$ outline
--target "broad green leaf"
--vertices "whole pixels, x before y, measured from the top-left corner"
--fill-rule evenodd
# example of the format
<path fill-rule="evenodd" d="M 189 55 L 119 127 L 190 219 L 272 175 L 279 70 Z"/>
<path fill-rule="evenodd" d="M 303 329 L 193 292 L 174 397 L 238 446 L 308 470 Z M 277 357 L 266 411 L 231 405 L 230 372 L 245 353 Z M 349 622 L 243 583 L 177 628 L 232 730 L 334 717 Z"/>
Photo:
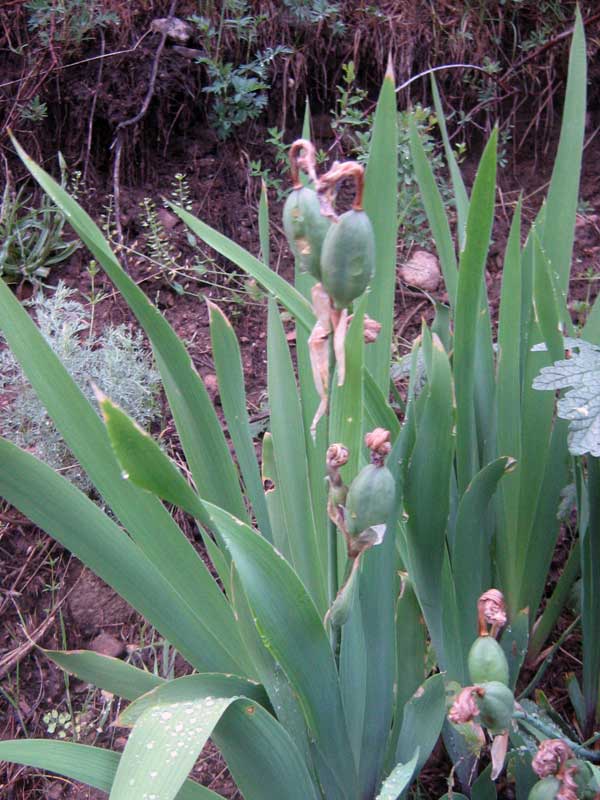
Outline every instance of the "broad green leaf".
<path fill-rule="evenodd" d="M 0 759 L 14 762 L 53 772 L 81 782 L 105 792 L 109 793 L 122 756 L 109 750 L 74 743 L 48 740 L 29 739 L 25 740 L 0 742 Z M 176 796 L 178 800 L 214 800 L 222 796 L 198 784 L 187 780 Z"/>
<path fill-rule="evenodd" d="M 565 100 L 558 148 L 547 198 L 546 216 L 542 239 L 545 250 L 558 280 L 558 288 L 563 294 L 567 293 L 570 274 L 576 212 L 579 199 L 579 185 L 583 150 L 586 110 L 586 48 L 583 24 L 580 10 L 576 7 L 574 31 L 571 43 Z"/>
<path fill-rule="evenodd" d="M 327 501 L 327 486 L 323 478 L 323 467 L 328 444 L 326 417 L 318 424 L 314 439 L 310 430 L 312 421 L 320 400 L 314 384 L 308 344 L 309 330 L 297 324 L 296 329 L 296 361 L 305 436 L 305 446 L 308 462 L 311 499 L 317 534 L 323 545 L 322 558 L 326 559 L 326 550 L 328 517 L 325 512 Z M 315 282 L 313 276 L 301 270 L 299 262 L 296 259 L 294 276 L 296 289 L 311 303 L 311 289 Z M 311 124 L 309 103 L 307 98 L 303 123 L 302 138 L 311 140 Z M 301 171 L 301 179 L 305 186 L 310 182 L 307 176 Z"/>
<path fill-rule="evenodd" d="M 97 395 L 112 447 L 122 469 L 122 477 L 136 486 L 185 510 L 205 525 L 209 525 L 209 518 L 200 499 L 187 482 L 178 469 L 152 438 L 108 398 L 98 392 Z M 212 596 L 213 607 L 219 608 L 219 619 L 212 620 L 222 635 L 230 641 L 233 651 L 243 652 L 231 611 L 224 600 L 223 594 L 210 575 L 208 580 L 204 579 L 206 596 Z M 177 557 L 178 574 L 172 574 L 172 581 L 176 587 L 190 569 L 185 560 L 198 557 L 190 544 L 180 535 L 181 540 L 171 544 L 170 553 L 163 553 L 165 559 Z M 203 541 L 220 578 L 226 588 L 229 584 L 226 552 L 223 546 L 219 549 L 201 529 Z M 198 579 L 192 574 L 189 582 L 194 585 L 194 597 L 198 599 Z"/>
<path fill-rule="evenodd" d="M 520 596 L 518 603 L 518 608 L 529 608 L 531 616 L 530 621 L 535 618 L 543 594 L 555 547 L 560 526 L 557 516 L 561 492 L 568 483 L 570 471 L 570 461 L 567 449 L 567 427 L 564 421 L 556 419 L 549 444 L 543 477 L 529 535 L 525 540 L 526 545 L 522 557 Z"/>
<path fill-rule="evenodd" d="M 368 163 L 365 179 L 365 210 L 371 220 L 375 236 L 376 266 L 375 274 L 367 299 L 367 313 L 382 325 L 377 341 L 368 347 L 366 353 L 366 364 L 377 386 L 387 394 L 389 379 L 389 368 L 393 327 L 394 293 L 396 278 L 397 198 L 398 193 L 396 164 L 398 159 L 397 140 L 397 113 L 393 71 L 390 65 L 386 73 L 375 112 Z"/>
<path fill-rule="evenodd" d="M 581 333 L 581 338 L 595 345 L 600 345 L 600 297 L 597 296 Z"/>
<path fill-rule="evenodd" d="M 507 456 L 503 456 L 490 463 L 478 473 L 467 487 L 460 500 L 456 521 L 456 529 L 452 557 L 452 571 L 454 580 L 458 615 L 463 635 L 463 646 L 465 655 L 477 633 L 477 602 L 481 594 L 489 588 L 491 579 L 490 543 L 485 526 L 485 521 L 488 507 L 503 476 L 515 467 L 515 462 Z"/>
<path fill-rule="evenodd" d="M 132 736 L 136 736 L 148 717 L 154 716 L 154 725 L 148 731 L 149 741 L 140 743 L 137 738 L 134 754 L 134 769 L 144 775 L 145 749 L 151 744 L 154 761 L 148 760 L 148 768 L 158 773 L 150 783 L 151 791 L 156 791 L 155 783 L 161 774 L 160 763 L 161 756 L 166 757 L 165 768 L 174 781 L 173 771 L 180 777 L 186 767 L 185 758 L 193 744 L 190 740 L 202 734 L 200 728 L 213 726 L 212 738 L 223 754 L 241 790 L 247 798 L 264 798 L 283 795 L 286 778 L 289 783 L 286 795 L 300 800 L 317 797 L 314 785 L 303 760 L 288 734 L 262 706 L 266 701 L 264 690 L 258 685 L 233 676 L 203 674 L 188 676 L 167 683 L 134 701 L 121 716 L 119 722 L 124 725 L 135 724 Z M 166 733 L 162 749 L 159 735 Z"/>
<path fill-rule="evenodd" d="M 478 337 L 476 333 L 484 288 L 484 270 L 490 242 L 496 187 L 496 165 L 497 129 L 495 129 L 487 144 L 481 159 L 473 188 L 467 223 L 466 246 L 461 255 L 456 301 L 453 370 L 454 376 L 457 408 L 456 435 L 457 470 L 459 493 L 463 492 L 478 469 L 478 445 L 475 426 L 474 402 L 475 398 L 475 360 Z"/>
<path fill-rule="evenodd" d="M 361 606 L 359 597 L 355 597 L 348 621 L 342 629 L 339 663 L 340 684 L 346 715 L 349 736 L 356 764 L 360 764 L 366 701 L 367 666 L 367 656 Z"/>
<path fill-rule="evenodd" d="M 190 469 L 197 487 L 204 497 L 221 505 L 242 518 L 247 517 L 236 471 L 217 417 L 203 382 L 193 367 L 186 349 L 167 321 L 149 301 L 142 291 L 121 267 L 99 229 L 90 217 L 64 189 L 29 158 L 15 141 L 16 149 L 27 169 L 65 215 L 76 232 L 111 280 L 117 287 L 151 340 L 165 388 Z"/>
<path fill-rule="evenodd" d="M 514 692 L 527 652 L 529 637 L 529 614 L 527 609 L 523 609 L 513 618 L 509 620 L 508 624 L 503 631 L 500 643 L 506 656 L 509 667 L 509 685 Z"/>
<path fill-rule="evenodd" d="M 205 697 L 199 699 L 177 702 L 158 702 L 143 710 L 130 734 L 116 772 L 110 795 L 110 800 L 130 800 L 132 796 L 148 797 L 153 794 L 162 800 L 170 800 L 175 797 L 216 725 L 227 708 L 236 701 L 237 697 Z"/>
<path fill-rule="evenodd" d="M 122 478 L 168 502 L 180 507 L 207 525 L 209 517 L 198 496 L 189 485 L 178 469 L 153 439 L 134 422 L 125 412 L 102 393 L 98 393 L 98 400 L 113 449 L 123 470 Z"/>
<path fill-rule="evenodd" d="M 415 592 L 407 576 L 404 580 L 396 608 L 396 681 L 395 708 L 393 718 L 393 727 L 388 749 L 391 755 L 395 754 L 399 732 L 400 732 L 405 705 L 425 680 L 427 633 Z"/>
<path fill-rule="evenodd" d="M 491 769 L 492 765 L 489 765 L 478 777 L 473 783 L 471 795 L 471 800 L 496 800 L 497 796 L 496 786 L 491 777 Z"/>
<path fill-rule="evenodd" d="M 228 546 L 246 594 L 264 644 L 282 668 L 297 694 L 316 746 L 335 778 L 337 785 L 336 797 L 355 797 L 356 779 L 336 666 L 325 629 L 315 605 L 296 574 L 285 560 L 281 558 L 268 542 L 243 523 L 215 506 L 206 506 Z"/>
<path fill-rule="evenodd" d="M 247 800 L 270 800 L 274 798 L 285 798 L 289 800 L 321 800 L 321 796 L 297 747 L 284 728 L 262 707 L 243 701 L 238 701 L 229 708 L 214 733 L 213 738 L 223 755 L 243 797 Z"/>
<path fill-rule="evenodd" d="M 581 541 L 582 593 L 581 608 L 583 640 L 583 691 L 586 715 L 586 724 L 588 731 L 592 732 L 600 713 L 600 646 L 597 623 L 600 616 L 600 578 L 598 568 L 600 561 L 600 465 L 597 458 L 591 456 L 588 460 L 588 478 L 587 482 L 589 510 L 589 523 Z"/>
<path fill-rule="evenodd" d="M 446 714 L 446 695 L 443 674 L 437 674 L 427 680 L 406 705 L 404 711 L 403 721 L 396 750 L 396 760 L 405 763 L 417 747 L 419 752 L 417 761 L 416 772 L 420 770 L 429 757 L 440 735 Z"/>
<path fill-rule="evenodd" d="M 205 614 L 207 607 L 212 610 L 201 627 L 212 628 L 217 637 L 222 635 L 220 626 L 232 627 L 231 613 L 224 598 L 202 560 L 167 511 L 157 499 L 121 479 L 121 470 L 114 455 L 105 427 L 19 302 L 4 282 L 0 280 L 0 325 L 15 356 L 19 361 L 42 402 L 71 449 L 101 494 L 145 555 L 180 597 L 180 601 L 195 614 Z M 237 654 L 232 661 L 224 662 L 219 667 L 233 669 L 238 662 Z M 218 664 L 211 662 L 216 669 Z"/>
<path fill-rule="evenodd" d="M 119 715 L 117 726 L 133 727 L 145 713 L 159 706 L 165 706 L 218 698 L 243 698 L 254 701 L 264 706 L 268 706 L 268 699 L 262 686 L 255 682 L 237 676 L 218 673 L 199 673 L 185 676 L 167 681 L 163 681 L 141 696 L 136 697 L 130 705 Z M 191 713 L 187 712 L 187 716 L 194 717 Z M 212 703 L 208 702 L 206 706 L 211 707 Z"/>
<path fill-rule="evenodd" d="M 152 673 L 135 667 L 118 658 L 114 658 L 102 655 L 93 651 L 80 650 L 68 651 L 58 651 L 44 650 L 45 654 L 65 671 L 76 676 L 83 681 L 103 689 L 123 699 L 134 699 L 141 693 L 148 692 L 164 683 L 164 679 Z"/>
<path fill-rule="evenodd" d="M 413 757 L 408 763 L 399 763 L 385 780 L 377 797 L 377 800 L 397 800 L 410 784 L 415 773 L 419 755 L 419 748 L 417 747 Z"/>
<path fill-rule="evenodd" d="M 322 549 L 318 540 L 311 504 L 307 500 L 310 496 L 308 477 L 308 466 L 304 446 L 305 440 L 297 387 L 290 355 L 283 327 L 274 301 L 270 301 L 267 344 L 268 360 L 268 387 L 271 412 L 271 430 L 276 468 L 279 479 L 279 490 L 284 522 L 293 565 L 323 615 L 327 606 L 325 594 L 325 566 L 322 561 Z"/>
<path fill-rule="evenodd" d="M 389 634 L 394 630 L 395 618 L 395 599 L 399 593 L 398 562 L 396 547 L 396 534 L 402 512 L 402 496 L 400 476 L 400 462 L 401 442 L 397 438 L 387 459 L 387 464 L 396 482 L 396 494 L 394 507 L 386 523 L 386 532 L 383 542 L 367 551 L 362 558 L 360 580 L 360 617 L 356 617 L 361 623 L 364 642 L 364 653 L 356 654 L 355 674 L 360 679 L 355 691 L 359 692 L 364 680 L 364 698 L 358 697 L 358 708 L 362 710 L 364 704 L 362 739 L 360 747 L 359 776 L 361 796 L 373 796 L 380 781 L 392 724 L 393 705 L 396 676 L 396 645 L 394 636 Z"/>
<path fill-rule="evenodd" d="M 286 560 L 291 561 L 291 554 L 287 528 L 285 521 L 281 494 L 280 483 L 274 456 L 272 435 L 268 431 L 263 435 L 262 448 L 262 480 L 265 487 L 265 500 L 267 505 L 273 537 L 273 544 Z"/>
<path fill-rule="evenodd" d="M 287 731 L 303 754 L 307 764 L 311 763 L 306 723 L 296 695 L 281 667 L 264 645 L 255 624 L 251 609 L 237 571 L 234 567 L 232 580 L 233 590 L 233 602 L 241 637 L 253 661 L 256 673 L 265 689 L 279 722 Z"/>
<path fill-rule="evenodd" d="M 457 227 L 459 250 L 463 251 L 465 244 L 466 228 L 469 205 L 469 199 L 455 155 L 452 149 L 447 131 L 445 117 L 434 73 L 432 72 L 430 78 L 437 123 L 441 134 L 447 163 L 450 173 L 454 195 L 454 202 L 456 209 L 458 223 Z"/>
<path fill-rule="evenodd" d="M 508 455 L 519 461 L 521 454 L 521 334 L 522 288 L 520 238 L 521 204 L 520 199 L 512 221 L 504 259 L 498 330 L 496 409 L 497 451 L 499 455 Z M 499 488 L 496 506 L 498 521 L 496 536 L 496 545 L 502 574 L 504 565 L 512 561 L 513 555 L 508 549 L 512 543 L 510 532 L 516 529 L 518 521 L 518 510 L 520 477 L 518 469 L 503 480 Z"/>
<path fill-rule="evenodd" d="M 230 323 L 218 307 L 212 303 L 208 302 L 213 357 L 219 385 L 221 403 L 247 493 L 256 517 L 258 530 L 270 541 L 272 541 L 270 521 L 264 495 L 264 491 L 249 424 L 242 362 L 238 342 Z"/>
<path fill-rule="evenodd" d="M 375 383 L 370 373 L 366 369 L 364 379 L 364 387 L 363 387 L 365 402 L 364 413 L 364 429 L 368 431 L 378 427 L 382 427 L 390 431 L 392 440 L 396 438 L 400 429 L 400 425 L 397 417 L 387 400 L 384 394 Z"/>
<path fill-rule="evenodd" d="M 420 138 L 415 122 L 412 118 L 409 123 L 410 145 L 414 170 L 420 188 L 422 201 L 426 211 L 429 224 L 435 243 L 450 304 L 454 308 L 456 301 L 458 275 L 456 255 L 449 224 L 442 198 L 426 153 Z"/>
<path fill-rule="evenodd" d="M 42 529 L 68 549 L 132 605 L 174 645 L 190 663 L 199 668 L 246 673 L 239 661 L 240 652 L 229 653 L 230 642 L 223 641 L 217 632 L 211 631 L 207 625 L 215 623 L 209 612 L 201 616 L 189 606 L 134 542 L 86 496 L 44 464 L 4 439 L 0 439 L 0 494 Z"/>
<path fill-rule="evenodd" d="M 432 343 L 428 330 L 423 331 L 423 346 L 428 345 L 432 357 L 428 382 L 419 398 L 422 409 L 416 433 L 416 438 L 407 467 L 404 488 L 405 507 L 408 517 L 406 524 L 408 569 L 431 635 L 440 658 L 441 636 L 441 585 L 449 507 L 450 478 L 454 448 L 453 435 L 453 398 L 452 379 L 448 358 L 437 336 Z M 433 496 L 437 502 L 430 502 Z"/>

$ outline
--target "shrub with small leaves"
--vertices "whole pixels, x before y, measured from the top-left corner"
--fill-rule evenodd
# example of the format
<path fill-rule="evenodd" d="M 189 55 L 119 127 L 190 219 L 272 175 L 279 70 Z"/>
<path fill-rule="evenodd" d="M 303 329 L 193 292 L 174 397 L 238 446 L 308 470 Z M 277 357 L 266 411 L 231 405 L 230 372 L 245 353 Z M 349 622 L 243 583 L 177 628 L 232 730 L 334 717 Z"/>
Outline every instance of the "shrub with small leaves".
<path fill-rule="evenodd" d="M 36 320 L 46 340 L 62 361 L 87 398 L 94 403 L 93 384 L 116 399 L 118 403 L 132 415 L 141 427 L 147 428 L 158 413 L 159 376 L 144 346 L 141 333 L 132 333 L 127 325 L 107 326 L 99 335 L 90 330 L 91 311 L 72 297 L 76 293 L 60 282 L 51 298 L 40 293 L 31 301 Z M 52 421 L 9 350 L 3 350 L 0 354 L 0 432 L 4 436 L 48 463 L 85 491 L 90 491 L 91 484 L 55 427 Z"/>

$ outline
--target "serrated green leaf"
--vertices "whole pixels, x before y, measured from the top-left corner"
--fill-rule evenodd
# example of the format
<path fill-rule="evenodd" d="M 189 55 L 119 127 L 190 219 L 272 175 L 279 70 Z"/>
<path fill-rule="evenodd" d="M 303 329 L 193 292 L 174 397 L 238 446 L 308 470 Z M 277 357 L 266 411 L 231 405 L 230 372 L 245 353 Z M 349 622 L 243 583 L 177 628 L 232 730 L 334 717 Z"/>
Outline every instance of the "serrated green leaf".
<path fill-rule="evenodd" d="M 551 366 L 543 367 L 533 382 L 533 389 L 552 391 L 559 389 L 569 389 L 557 402 L 557 415 L 563 419 L 569 420 L 569 430 L 568 443 L 570 452 L 574 455 L 582 455 L 589 453 L 594 456 L 600 456 L 600 347 L 580 339 L 565 338 L 564 346 L 572 352 L 569 358 L 557 361 Z M 533 349 L 545 349 L 544 345 Z"/>

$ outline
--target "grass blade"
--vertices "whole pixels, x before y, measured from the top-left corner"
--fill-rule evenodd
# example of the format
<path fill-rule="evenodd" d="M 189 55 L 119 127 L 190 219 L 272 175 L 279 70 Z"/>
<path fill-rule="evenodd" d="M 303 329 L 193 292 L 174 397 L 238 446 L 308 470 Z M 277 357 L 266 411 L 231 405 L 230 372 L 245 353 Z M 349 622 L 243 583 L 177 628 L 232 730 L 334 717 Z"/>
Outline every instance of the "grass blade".
<path fill-rule="evenodd" d="M 567 295 L 574 237 L 576 211 L 579 199 L 579 188 L 586 115 L 586 44 L 581 12 L 577 6 L 572 42 L 570 50 L 567 83 L 559 144 L 547 197 L 546 214 L 542 238 L 544 248 L 556 274 L 559 291 Z"/>
<path fill-rule="evenodd" d="M 408 568 L 439 659 L 443 661 L 441 617 L 441 596 L 442 570 L 446 545 L 446 531 L 449 509 L 449 489 L 454 449 L 453 434 L 453 391 L 450 367 L 447 356 L 436 336 L 432 342 L 428 330 L 423 330 L 423 347 L 429 348 L 428 383 L 417 404 L 423 407 L 417 425 L 416 438 L 406 473 L 404 485 L 405 506 L 407 514 L 407 546 Z M 436 503 L 430 501 L 435 495 Z"/>
<path fill-rule="evenodd" d="M 600 617 L 600 577 L 598 567 L 600 563 L 600 461 L 596 458 L 588 455 L 588 487 L 589 521 L 581 543 L 582 588 L 582 601 L 581 605 L 583 641 L 583 694 L 585 705 L 585 714 L 587 729 L 592 731 L 600 715 L 600 645 L 597 622 Z"/>
<path fill-rule="evenodd" d="M 496 161 L 497 129 L 495 129 L 487 144 L 481 159 L 473 188 L 467 226 L 466 246 L 461 256 L 458 280 L 455 320 L 454 352 L 453 367 L 456 393 L 457 413 L 456 457 L 459 493 L 462 494 L 477 471 L 479 458 L 474 409 L 476 347 L 479 338 L 476 334 L 480 309 L 485 265 L 490 242 L 496 187 Z"/>
<path fill-rule="evenodd" d="M 268 358 L 268 387 L 271 410 L 271 428 L 275 461 L 279 482 L 279 494 L 283 511 L 292 563 L 320 610 L 324 613 L 326 608 L 325 581 L 325 567 L 321 557 L 322 549 L 318 542 L 311 504 L 307 500 L 310 496 L 308 477 L 308 466 L 304 449 L 305 435 L 292 363 L 283 327 L 274 301 L 270 301 L 267 344 Z"/>
<path fill-rule="evenodd" d="M 411 152 L 415 174 L 420 188 L 421 196 L 440 261 L 443 276 L 451 307 L 455 306 L 458 278 L 457 260 L 451 232 L 443 201 L 425 150 L 419 136 L 416 124 L 411 118 L 409 130 Z"/>
<path fill-rule="evenodd" d="M 240 349 L 234 332 L 228 320 L 218 307 L 209 301 L 208 304 L 213 355 L 219 386 L 222 407 L 233 444 L 247 493 L 256 517 L 258 529 L 271 542 L 272 536 L 269 516 L 265 500 L 262 481 L 252 438 L 246 403 L 246 397 Z"/>
<path fill-rule="evenodd" d="M 397 135 L 397 113 L 393 71 L 390 64 L 385 76 L 376 108 L 368 163 L 365 179 L 365 209 L 372 223 L 375 236 L 376 264 L 375 276 L 368 296 L 367 311 L 370 316 L 380 322 L 382 327 L 376 342 L 370 345 L 366 353 L 366 364 L 377 386 L 387 395 L 389 383 L 389 369 L 393 328 L 394 291 L 396 279 L 396 247 L 398 218 L 397 207 Z"/>
<path fill-rule="evenodd" d="M 465 246 L 466 228 L 469 206 L 469 199 L 455 155 L 452 149 L 447 131 L 445 117 L 434 73 L 432 72 L 430 77 L 437 122 L 442 138 L 447 163 L 450 173 L 454 195 L 454 202 L 457 213 L 457 228 L 459 247 L 461 253 Z"/>

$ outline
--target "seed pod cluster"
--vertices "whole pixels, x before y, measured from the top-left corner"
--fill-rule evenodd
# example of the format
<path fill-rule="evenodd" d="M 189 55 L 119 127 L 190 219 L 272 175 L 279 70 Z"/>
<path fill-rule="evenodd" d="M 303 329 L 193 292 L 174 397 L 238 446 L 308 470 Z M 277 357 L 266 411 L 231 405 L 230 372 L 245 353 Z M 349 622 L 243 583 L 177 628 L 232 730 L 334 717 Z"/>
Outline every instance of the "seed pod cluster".
<path fill-rule="evenodd" d="M 362 206 L 364 183 L 364 168 L 356 162 L 337 163 L 317 181 L 315 151 L 311 142 L 300 139 L 293 143 L 290 150 L 290 160 L 293 188 L 284 205 L 283 224 L 288 242 L 302 270 L 307 271 L 322 283 L 337 310 L 345 309 L 365 291 L 375 272 L 375 238 L 371 223 Z M 352 208 L 339 216 L 335 212 L 332 202 L 336 185 L 347 177 L 355 180 L 355 195 Z M 315 185 L 318 191 L 302 185 L 299 176 L 299 169 L 303 169 Z"/>

